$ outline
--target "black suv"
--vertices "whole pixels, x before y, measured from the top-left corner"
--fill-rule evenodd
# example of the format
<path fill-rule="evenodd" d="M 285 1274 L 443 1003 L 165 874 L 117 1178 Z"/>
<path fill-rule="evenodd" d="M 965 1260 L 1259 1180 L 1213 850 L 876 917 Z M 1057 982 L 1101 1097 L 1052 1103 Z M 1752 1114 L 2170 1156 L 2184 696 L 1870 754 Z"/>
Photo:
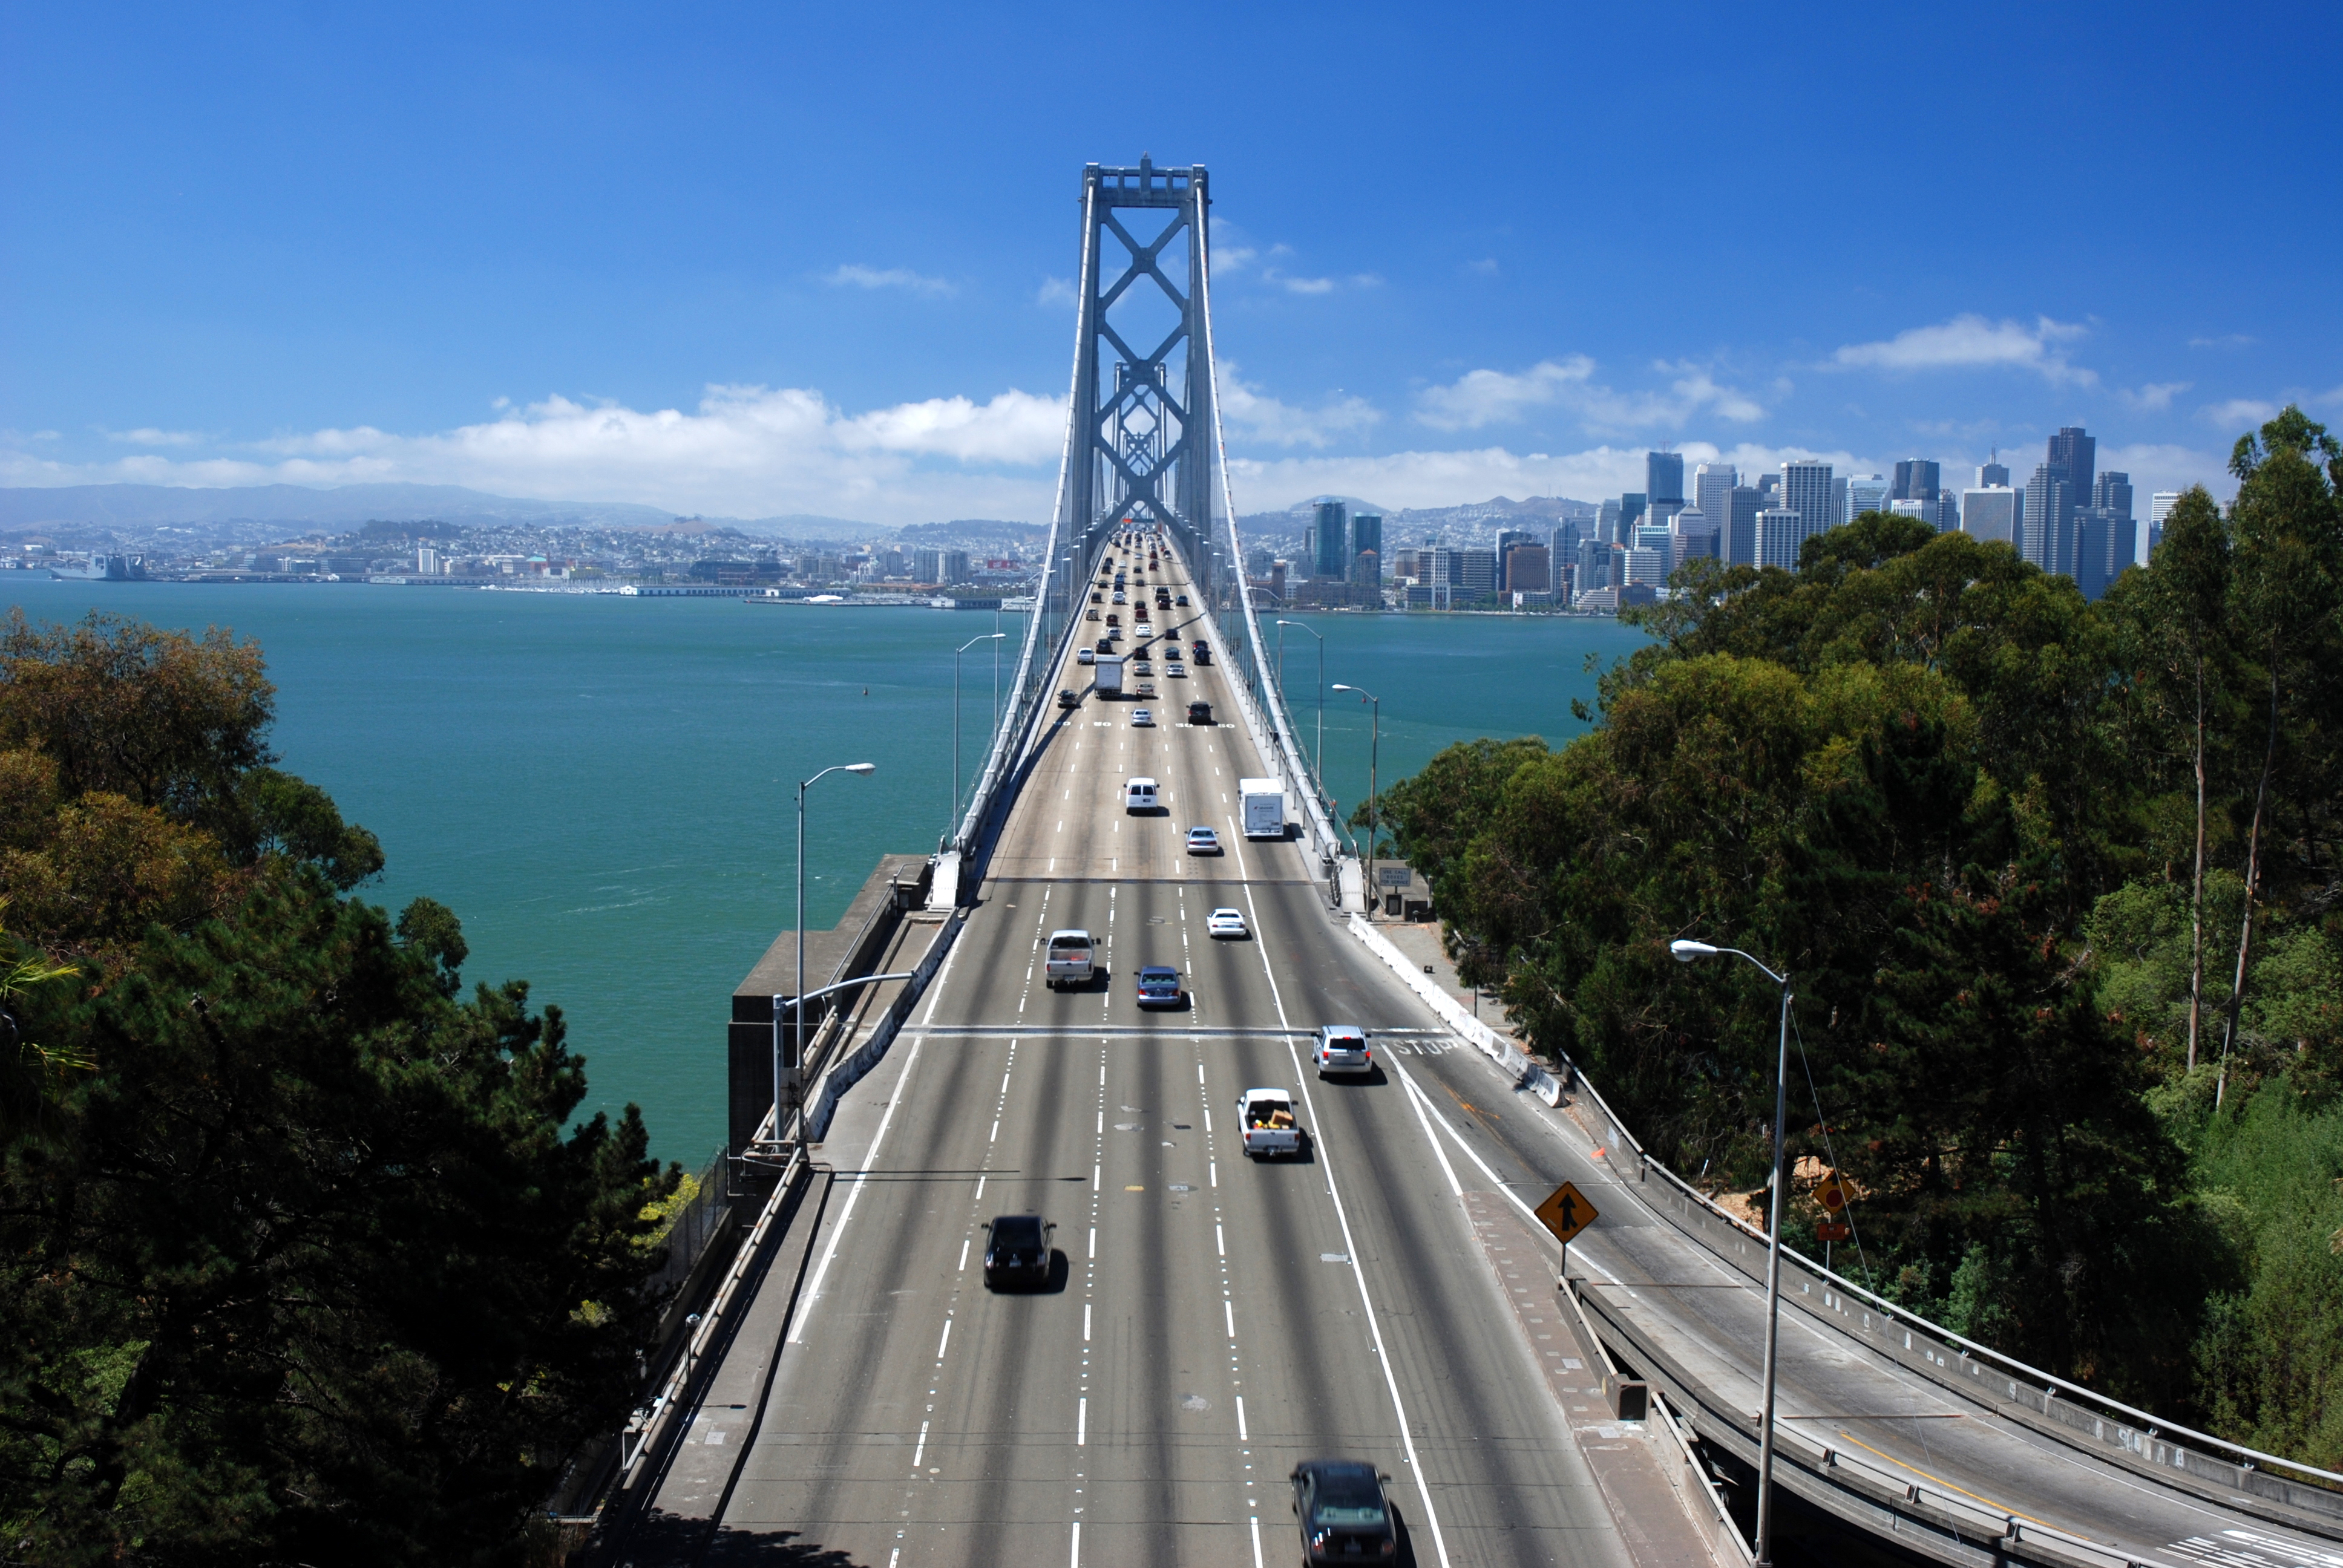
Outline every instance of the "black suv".
<path fill-rule="evenodd" d="M 1339 1459 L 1304 1462 L 1291 1473 L 1294 1493 L 1293 1508 L 1300 1527 L 1305 1563 L 1394 1560 L 1398 1553 L 1395 1523 L 1382 1488 L 1391 1478 L 1367 1463 Z"/>
<path fill-rule="evenodd" d="M 1188 721 L 1191 725 L 1212 725 L 1214 721 L 1211 702 L 1199 700 L 1189 704 L 1187 712 Z"/>
<path fill-rule="evenodd" d="M 1051 1279 L 1052 1256 L 1048 1235 L 1055 1227 L 1036 1214 L 999 1215 L 986 1226 L 990 1235 L 982 1260 L 984 1282 L 989 1290 L 1017 1286 L 1045 1287 Z"/>

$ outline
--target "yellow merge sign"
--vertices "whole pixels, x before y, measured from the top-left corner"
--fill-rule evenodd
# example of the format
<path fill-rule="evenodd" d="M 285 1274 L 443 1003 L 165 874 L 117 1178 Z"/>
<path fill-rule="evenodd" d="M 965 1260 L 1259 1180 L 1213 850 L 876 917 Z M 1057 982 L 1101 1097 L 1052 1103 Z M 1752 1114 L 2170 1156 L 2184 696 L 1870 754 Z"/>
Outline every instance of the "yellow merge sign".
<path fill-rule="evenodd" d="M 1597 1211 L 1572 1183 L 1565 1181 L 1534 1209 L 1535 1215 L 1557 1239 L 1565 1245 L 1597 1218 Z"/>

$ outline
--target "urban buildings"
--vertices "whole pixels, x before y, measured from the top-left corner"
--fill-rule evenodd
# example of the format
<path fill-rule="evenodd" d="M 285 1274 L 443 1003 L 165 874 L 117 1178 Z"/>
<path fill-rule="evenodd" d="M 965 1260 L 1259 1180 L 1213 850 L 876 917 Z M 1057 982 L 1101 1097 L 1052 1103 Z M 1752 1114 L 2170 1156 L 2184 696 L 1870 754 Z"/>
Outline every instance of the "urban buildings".
<path fill-rule="evenodd" d="M 1719 462 L 1699 464 L 1694 472 L 1691 501 L 1713 525 L 1722 528 L 1730 513 L 1729 493 L 1738 485 L 1737 468 L 1733 464 Z"/>
<path fill-rule="evenodd" d="M 1842 520 L 1849 522 L 1868 512 L 1885 510 L 1892 493 L 1891 484 L 1884 476 L 1874 474 L 1861 477 L 1850 477 L 1846 482 L 1845 507 Z"/>
<path fill-rule="evenodd" d="M 1819 534 L 1836 525 L 1837 519 L 1832 508 L 1832 465 L 1817 460 L 1790 460 L 1781 466 L 1779 506 L 1795 511 L 1803 520 L 1807 534 Z M 1795 565 L 1795 551 L 1794 548 L 1791 563 Z"/>
<path fill-rule="evenodd" d="M 1383 516 L 1371 512 L 1361 512 L 1353 516 L 1351 521 L 1350 562 L 1347 575 L 1354 583 L 1362 579 L 1357 562 L 1361 556 L 1372 553 L 1379 564 L 1383 556 Z M 1379 568 L 1376 577 L 1370 580 L 1380 581 Z"/>
<path fill-rule="evenodd" d="M 1719 548 L 1727 566 L 1754 566 L 1757 564 L 1757 518 L 1763 508 L 1760 490 L 1756 487 L 1735 486 L 1727 494 L 1726 508 L 1720 526 Z"/>
<path fill-rule="evenodd" d="M 1933 460 L 1912 458 L 1899 461 L 1895 465 L 1895 474 L 1889 497 L 1890 500 L 1936 500 L 1940 486 L 1940 465 Z"/>
<path fill-rule="evenodd" d="M 1755 519 L 1756 565 L 1795 571 L 1797 568 L 1799 552 L 1807 533 L 1801 513 L 1790 507 L 1768 507 L 1757 512 Z"/>
<path fill-rule="evenodd" d="M 1502 563 L 1503 588 L 1509 592 L 1552 593 L 1554 588 L 1552 572 L 1552 558 L 1548 546 L 1521 541 L 1505 549 Z"/>
<path fill-rule="evenodd" d="M 2015 545 L 2018 542 L 2018 494 L 2006 484 L 1975 487 L 1962 493 L 1960 528 L 1979 541 L 1996 541 Z M 2006 469 L 1999 470 L 2006 477 Z"/>
<path fill-rule="evenodd" d="M 1346 505 L 1339 501 L 1321 501 L 1315 504 L 1314 518 L 1306 549 L 1311 564 L 1311 577 L 1345 582 L 1349 575 L 1349 528 Z"/>

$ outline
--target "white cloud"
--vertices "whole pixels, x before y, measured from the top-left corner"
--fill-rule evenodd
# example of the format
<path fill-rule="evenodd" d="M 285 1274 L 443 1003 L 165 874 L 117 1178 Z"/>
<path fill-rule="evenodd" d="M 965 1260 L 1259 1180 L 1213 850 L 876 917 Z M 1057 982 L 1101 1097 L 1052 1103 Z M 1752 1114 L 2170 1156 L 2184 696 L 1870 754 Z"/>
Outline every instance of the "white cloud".
<path fill-rule="evenodd" d="M 805 511 L 898 524 L 960 514 L 1046 518 L 1066 423 L 1063 400 L 1009 389 L 982 403 L 962 397 L 929 399 L 850 416 L 810 389 L 711 386 L 693 412 L 587 405 L 558 396 L 480 424 L 411 437 L 367 427 L 324 429 L 250 444 L 218 457 L 181 458 L 144 453 L 89 465 L 45 460 L 26 452 L 0 453 L 0 483 L 26 486 L 118 481 L 212 487 L 283 482 L 314 487 L 378 481 L 458 484 L 502 494 L 554 498 L 622 500 L 745 518 Z"/>
<path fill-rule="evenodd" d="M 2145 411 L 2163 411 L 2168 409 L 2176 396 L 2189 389 L 2194 383 L 2183 381 L 2177 382 L 2146 384 L 2135 390 L 2117 389 L 2123 401 L 2134 408 Z"/>
<path fill-rule="evenodd" d="M 2190 337 L 2188 347 L 2201 348 L 2224 348 L 2247 347 L 2255 344 L 2258 339 L 2247 335 L 2233 333 L 2220 336 L 2202 336 Z"/>
<path fill-rule="evenodd" d="M 1381 421 L 1382 414 L 1363 398 L 1336 395 L 1314 409 L 1290 405 L 1264 394 L 1242 380 L 1234 361 L 1222 365 L 1218 377 L 1222 418 L 1231 431 L 1258 440 L 1289 447 L 1302 445 L 1322 449 L 1341 437 L 1366 430 Z"/>
<path fill-rule="evenodd" d="M 2097 384 L 2096 372 L 2071 365 L 2060 345 L 2086 336 L 2087 328 L 2041 317 L 2031 328 L 2010 319 L 1994 323 L 1976 314 L 1962 314 L 1943 324 L 1908 329 L 1885 341 L 1842 346 L 1825 367 L 1864 367 L 1902 372 L 1947 368 L 2020 368 L 2038 374 L 2054 386 Z"/>
<path fill-rule="evenodd" d="M 895 288 L 927 297 L 948 297 L 958 293 L 957 286 L 946 279 L 927 276 L 901 267 L 880 269 L 859 264 L 849 264 L 839 266 L 822 279 L 834 286 L 850 286 L 870 290 Z"/>
<path fill-rule="evenodd" d="M 1037 303 L 1044 307 L 1079 304 L 1080 296 L 1076 284 L 1071 280 L 1052 276 L 1046 276 L 1037 293 Z"/>
<path fill-rule="evenodd" d="M 1689 363 L 1654 362 L 1654 369 L 1674 377 L 1667 392 L 1619 391 L 1593 380 L 1594 360 L 1576 354 L 1560 361 L 1545 360 L 1519 375 L 1488 369 L 1473 370 L 1448 386 L 1430 388 L 1419 395 L 1416 420 L 1439 430 L 1463 430 L 1520 419 L 1533 409 L 1555 406 L 1573 413 L 1584 428 L 1598 435 L 1624 434 L 1654 428 L 1680 429 L 1694 413 L 1704 408 L 1741 424 L 1762 417 L 1765 410 L 1745 394 L 1717 383 L 1706 368 Z"/>
<path fill-rule="evenodd" d="M 2274 417 L 2279 410 L 2279 405 L 2265 400 L 2247 398 L 2234 398 L 2222 402 L 2206 406 L 2199 409 L 2199 417 L 2218 427 L 2230 428 L 2248 425 L 2258 425 Z"/>
<path fill-rule="evenodd" d="M 2181 491 L 2201 483 L 2218 499 L 2227 499 L 2236 486 L 2227 472 L 2225 456 L 2167 443 L 2139 443 L 2117 447 L 2103 444 L 2097 448 L 2097 464 L 2098 470 L 2127 472 L 2135 489 L 2135 515 L 2144 521 L 2148 516 L 2147 498 L 2158 490 Z"/>
<path fill-rule="evenodd" d="M 123 431 L 104 431 L 106 440 L 120 444 L 151 447 L 189 447 L 198 444 L 204 437 L 197 432 L 166 430 L 150 427 Z"/>

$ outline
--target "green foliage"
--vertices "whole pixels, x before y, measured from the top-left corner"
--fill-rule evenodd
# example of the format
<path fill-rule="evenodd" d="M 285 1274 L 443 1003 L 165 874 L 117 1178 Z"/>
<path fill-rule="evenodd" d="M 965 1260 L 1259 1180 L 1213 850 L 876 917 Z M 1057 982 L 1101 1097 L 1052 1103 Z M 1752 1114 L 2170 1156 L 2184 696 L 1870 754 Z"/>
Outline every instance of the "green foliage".
<path fill-rule="evenodd" d="M 2236 1370 L 2241 1354 L 2322 1368 L 2343 1331 L 2307 1306 L 2333 1224 L 2238 1193 L 2188 1154 L 2222 1126 L 2246 1149 L 2277 1122 L 2237 1116 L 2281 1085 L 2295 1115 L 2323 1116 L 2343 1082 L 2343 919 L 2334 911 L 2343 801 L 2343 452 L 2293 409 L 2240 445 L 2238 500 L 2227 516 L 2200 489 L 2183 498 L 2150 569 L 2127 573 L 2099 605 L 2000 546 L 1874 513 L 1806 542 L 1797 571 L 1688 564 L 1670 601 L 1632 613 L 1654 641 L 1603 676 L 1601 725 L 1556 752 L 1533 741 L 1455 747 L 1385 794 L 1385 819 L 1433 890 L 1467 977 L 1496 985 L 1534 1043 L 1584 1063 L 1649 1142 L 1681 1168 L 1754 1187 L 1769 1167 L 1775 988 L 1741 964 L 1674 965 L 1666 943 L 1682 935 L 1754 950 L 1795 976 L 1797 1021 L 1837 1160 L 1864 1191 L 1861 1261 L 1889 1292 L 2036 1363 L 2168 1410 L 2268 1431 L 2271 1396 Z M 1804 1105 L 1787 1153 L 1825 1155 L 1820 1119 Z"/>
<path fill-rule="evenodd" d="M 10 626 L 0 673 L 0 792 L 25 809 L 0 823 L 0 868 L 44 949 L 97 955 L 82 975 L 30 948 L 7 950 L 9 1028 L 45 1054 L 15 1061 L 0 1160 L 0 1513 L 14 1560 L 65 1563 L 486 1563 L 520 1561 L 530 1549 L 532 1513 L 578 1446 L 621 1422 L 657 1303 L 649 1291 L 679 1173 L 650 1162 L 639 1114 L 571 1122 L 587 1088 L 558 1009 L 533 1010 L 520 982 L 460 995 L 465 941 L 450 910 L 418 899 L 397 920 L 343 893 L 381 866 L 380 848 L 314 787 L 272 768 L 263 744 L 267 693 L 255 649 L 97 619 L 71 633 Z M 154 719 L 166 733 L 112 736 Z"/>

